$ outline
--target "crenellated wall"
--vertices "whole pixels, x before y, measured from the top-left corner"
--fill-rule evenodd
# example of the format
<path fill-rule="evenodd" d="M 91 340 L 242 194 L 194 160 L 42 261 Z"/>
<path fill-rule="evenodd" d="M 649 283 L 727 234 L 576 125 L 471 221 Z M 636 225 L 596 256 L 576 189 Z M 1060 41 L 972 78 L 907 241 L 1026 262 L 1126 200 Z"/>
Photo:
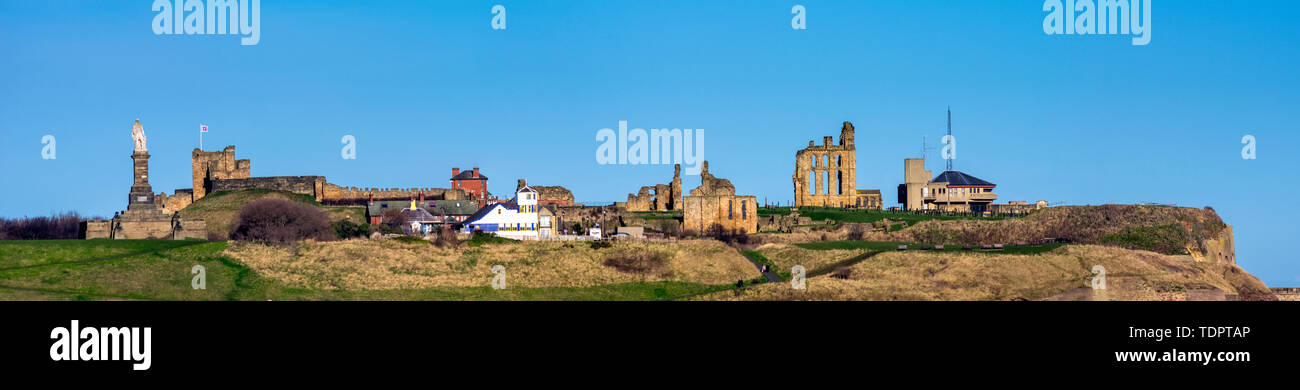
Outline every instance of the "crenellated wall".
<path fill-rule="evenodd" d="M 276 176 L 272 177 L 258 177 L 238 179 L 216 179 L 211 181 L 212 192 L 254 189 L 269 189 L 313 196 L 316 201 L 322 201 L 324 192 L 325 178 L 321 176 Z"/>
<path fill-rule="evenodd" d="M 338 203 L 343 202 L 364 202 L 369 200 L 372 195 L 377 200 L 407 199 L 416 198 L 423 194 L 426 200 L 469 200 L 468 193 L 462 189 L 432 188 L 372 188 L 344 187 L 324 182 L 322 201 Z"/>

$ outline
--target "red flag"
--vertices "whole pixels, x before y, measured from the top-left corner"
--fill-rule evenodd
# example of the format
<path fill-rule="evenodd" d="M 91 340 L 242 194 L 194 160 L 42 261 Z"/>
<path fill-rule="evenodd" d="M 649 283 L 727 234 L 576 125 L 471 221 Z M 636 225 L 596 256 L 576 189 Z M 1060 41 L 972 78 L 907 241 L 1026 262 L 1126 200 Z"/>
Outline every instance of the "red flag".
<path fill-rule="evenodd" d="M 201 132 L 208 132 L 208 127 L 205 125 L 201 125 Z"/>

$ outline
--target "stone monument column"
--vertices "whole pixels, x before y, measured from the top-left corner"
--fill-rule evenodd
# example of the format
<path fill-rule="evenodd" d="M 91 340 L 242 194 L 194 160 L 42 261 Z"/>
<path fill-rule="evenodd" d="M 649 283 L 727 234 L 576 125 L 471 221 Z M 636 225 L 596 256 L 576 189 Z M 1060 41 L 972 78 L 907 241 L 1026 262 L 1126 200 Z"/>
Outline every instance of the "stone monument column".
<path fill-rule="evenodd" d="M 134 180 L 129 195 L 128 210 L 157 209 L 151 186 L 148 181 L 148 160 L 150 156 L 147 151 L 146 141 L 142 126 L 137 118 L 132 130 L 132 135 L 135 147 L 132 155 Z"/>

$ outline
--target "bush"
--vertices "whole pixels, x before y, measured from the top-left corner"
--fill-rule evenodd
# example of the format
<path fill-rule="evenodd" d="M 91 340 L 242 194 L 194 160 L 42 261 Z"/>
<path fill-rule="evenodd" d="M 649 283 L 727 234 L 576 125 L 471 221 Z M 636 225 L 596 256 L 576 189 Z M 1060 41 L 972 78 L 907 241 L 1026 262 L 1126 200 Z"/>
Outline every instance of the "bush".
<path fill-rule="evenodd" d="M 593 240 L 595 241 L 590 241 L 590 245 L 591 249 L 598 249 L 609 248 L 613 246 L 612 242 L 608 240 Z"/>
<path fill-rule="evenodd" d="M 231 240 L 255 241 L 277 243 L 288 243 L 307 239 L 328 240 L 336 236 L 325 213 L 313 206 L 280 199 L 266 198 L 251 202 L 242 209 L 232 225 L 230 236 Z"/>
<path fill-rule="evenodd" d="M 342 220 L 332 224 L 337 237 L 340 239 L 347 239 L 357 237 L 368 237 L 370 233 L 368 224 L 363 224 L 359 225 L 347 220 Z"/>
<path fill-rule="evenodd" d="M 663 253 L 648 251 L 636 251 L 617 254 L 607 257 L 602 264 L 614 268 L 620 272 L 643 275 L 658 275 L 662 277 L 670 277 L 672 273 L 668 268 L 668 256 Z"/>
<path fill-rule="evenodd" d="M 435 244 L 441 247 L 459 247 L 460 242 L 454 229 L 447 225 L 440 226 L 435 239 Z"/>
<path fill-rule="evenodd" d="M 0 219 L 0 240 L 31 240 L 54 239 L 80 239 L 82 218 L 75 211 L 51 216 L 27 217 L 16 219 Z"/>

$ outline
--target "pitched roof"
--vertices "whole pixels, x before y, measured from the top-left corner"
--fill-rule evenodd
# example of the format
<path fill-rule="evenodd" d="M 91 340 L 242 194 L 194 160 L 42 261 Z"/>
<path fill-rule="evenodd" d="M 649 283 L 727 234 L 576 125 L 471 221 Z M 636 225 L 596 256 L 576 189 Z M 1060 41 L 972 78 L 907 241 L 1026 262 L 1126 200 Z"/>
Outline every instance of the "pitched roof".
<path fill-rule="evenodd" d="M 532 188 L 528 186 L 525 186 L 517 190 L 517 194 L 519 192 L 529 192 L 536 193 L 536 191 L 532 189 Z"/>
<path fill-rule="evenodd" d="M 482 207 L 477 211 L 473 214 L 466 218 L 464 222 L 466 224 L 470 224 L 477 221 L 485 216 L 493 209 L 497 207 L 501 203 L 493 203 Z"/>
<path fill-rule="evenodd" d="M 408 222 L 431 222 L 436 221 L 436 218 L 431 214 L 423 209 L 418 208 L 414 210 L 404 209 L 401 212 L 405 217 Z"/>
<path fill-rule="evenodd" d="M 932 182 L 946 182 L 950 187 L 959 186 L 997 186 L 992 183 L 967 174 L 959 171 L 944 171 L 933 179 Z"/>
<path fill-rule="evenodd" d="M 480 174 L 476 178 L 472 170 L 465 170 L 452 177 L 451 176 L 451 180 L 489 180 L 486 176 Z"/>

